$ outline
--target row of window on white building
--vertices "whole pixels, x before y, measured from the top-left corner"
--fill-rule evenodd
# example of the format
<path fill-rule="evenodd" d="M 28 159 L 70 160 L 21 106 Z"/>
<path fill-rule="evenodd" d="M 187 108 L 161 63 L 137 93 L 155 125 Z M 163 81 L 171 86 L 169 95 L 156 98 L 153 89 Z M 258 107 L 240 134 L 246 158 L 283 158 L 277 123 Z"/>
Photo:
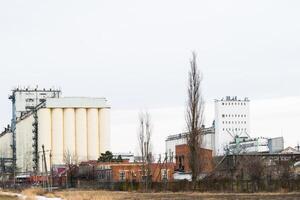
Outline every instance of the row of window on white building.
<path fill-rule="evenodd" d="M 246 124 L 246 121 L 222 121 L 223 124 Z"/>
<path fill-rule="evenodd" d="M 241 105 L 245 106 L 246 104 L 247 103 L 239 102 L 234 102 L 236 103 L 231 102 L 229 103 L 223 103 L 221 104 L 226 106 L 227 105 Z"/>
<path fill-rule="evenodd" d="M 223 118 L 228 117 L 246 117 L 246 114 L 230 114 L 232 115 L 228 114 L 229 115 L 225 114 L 222 114 L 222 116 Z"/>
<path fill-rule="evenodd" d="M 245 131 L 248 129 L 244 128 L 225 128 L 227 129 L 223 128 L 223 131 L 226 131 L 224 130 L 229 131 Z"/>

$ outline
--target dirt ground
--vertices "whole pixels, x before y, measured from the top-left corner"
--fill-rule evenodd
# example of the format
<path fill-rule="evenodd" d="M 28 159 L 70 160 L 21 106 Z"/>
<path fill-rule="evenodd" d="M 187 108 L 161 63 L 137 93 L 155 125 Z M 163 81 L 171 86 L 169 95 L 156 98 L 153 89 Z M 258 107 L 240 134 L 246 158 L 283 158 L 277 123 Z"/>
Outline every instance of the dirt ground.
<path fill-rule="evenodd" d="M 249 194 L 217 194 L 195 193 L 151 193 L 121 192 L 99 191 L 63 191 L 61 192 L 56 192 L 50 196 L 61 197 L 68 200 L 117 200 L 121 199 L 128 200 L 151 200 L 155 199 L 166 200 L 190 200 L 194 199 L 205 200 L 234 200 L 238 199 L 245 200 L 283 200 L 281 199 L 290 200 L 300 200 L 300 193 L 271 193 Z"/>
<path fill-rule="evenodd" d="M 0 195 L 0 200 L 16 200 L 19 198 L 10 196 L 5 195 Z"/>
<path fill-rule="evenodd" d="M 123 192 L 99 191 L 81 191 L 70 190 L 66 191 L 59 191 L 52 193 L 48 193 L 44 196 L 53 197 L 59 197 L 65 200 L 124 200 L 152 200 L 156 199 L 163 200 L 190 200 L 194 199 L 201 200 L 283 200 L 281 199 L 290 200 L 300 200 L 300 193 L 269 193 L 247 194 L 233 194 L 227 193 L 223 194 L 205 193 L 152 193 Z M 0 195 L 0 200 L 16 200 L 19 198 L 10 196 Z"/>

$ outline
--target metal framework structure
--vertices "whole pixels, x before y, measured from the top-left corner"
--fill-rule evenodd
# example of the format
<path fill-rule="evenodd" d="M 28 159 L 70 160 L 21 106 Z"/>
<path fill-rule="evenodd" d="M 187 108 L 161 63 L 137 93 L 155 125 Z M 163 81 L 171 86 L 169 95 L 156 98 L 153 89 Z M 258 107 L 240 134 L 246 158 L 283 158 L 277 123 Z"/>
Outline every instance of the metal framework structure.
<path fill-rule="evenodd" d="M 37 172 L 39 168 L 39 160 L 38 143 L 38 117 L 36 108 L 33 112 L 33 114 L 34 122 L 32 123 L 33 129 L 32 128 L 33 138 L 32 136 L 33 142 L 32 146 L 33 148 L 33 160 L 32 160 L 34 164 L 33 167 L 34 172 L 37 173 Z"/>
<path fill-rule="evenodd" d="M 12 101 L 12 119 L 11 123 L 12 139 L 12 143 L 11 147 L 12 147 L 13 156 L 12 167 L 15 174 L 16 168 L 16 112 L 15 97 L 15 93 L 13 90 L 13 94 L 8 98 Z"/>
<path fill-rule="evenodd" d="M 289 154 L 273 153 L 275 154 L 267 153 L 254 153 L 252 154 L 241 154 L 229 155 L 225 155 L 225 156 L 220 158 L 220 161 L 215 168 L 214 171 L 219 170 L 223 171 L 224 170 L 232 170 L 236 168 L 237 162 L 238 159 L 244 157 L 261 157 L 262 159 L 266 159 L 275 161 L 279 163 L 284 162 L 294 163 L 300 161 L 300 153 L 298 154 Z"/>

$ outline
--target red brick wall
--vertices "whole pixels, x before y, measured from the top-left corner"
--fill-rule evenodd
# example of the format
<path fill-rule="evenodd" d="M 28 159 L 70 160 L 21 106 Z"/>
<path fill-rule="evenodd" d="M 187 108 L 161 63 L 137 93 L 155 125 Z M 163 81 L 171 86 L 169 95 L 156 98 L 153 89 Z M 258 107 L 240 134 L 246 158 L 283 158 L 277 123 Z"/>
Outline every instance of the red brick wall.
<path fill-rule="evenodd" d="M 111 168 L 112 176 L 112 181 L 116 182 L 121 181 L 120 178 L 120 173 L 123 172 L 125 176 L 124 175 L 125 180 L 122 181 L 135 181 L 140 182 L 142 179 L 142 164 L 140 163 L 108 163 L 106 164 L 102 163 L 98 165 L 106 165 L 110 167 Z M 158 182 L 162 181 L 162 174 L 161 169 L 163 169 L 167 170 L 168 181 L 173 181 L 173 176 L 175 165 L 174 163 L 158 164 L 160 163 L 152 163 L 150 166 L 151 173 L 153 182 Z"/>
<path fill-rule="evenodd" d="M 176 148 L 175 153 L 176 151 L 176 169 L 183 169 L 184 172 L 190 172 L 189 161 L 189 149 L 188 145 L 184 144 L 182 145 L 177 145 Z M 199 150 L 199 155 L 201 166 L 201 172 L 204 173 L 208 173 L 212 171 L 213 170 L 212 155 L 212 150 L 201 148 Z"/>

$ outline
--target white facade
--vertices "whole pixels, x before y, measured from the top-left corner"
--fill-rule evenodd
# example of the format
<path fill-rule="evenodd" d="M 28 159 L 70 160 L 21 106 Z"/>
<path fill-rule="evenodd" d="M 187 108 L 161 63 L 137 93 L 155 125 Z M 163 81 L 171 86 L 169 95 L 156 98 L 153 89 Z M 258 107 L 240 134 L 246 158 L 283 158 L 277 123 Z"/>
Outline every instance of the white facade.
<path fill-rule="evenodd" d="M 267 138 L 259 137 L 261 138 L 240 138 L 236 137 L 234 142 L 231 142 L 228 147 L 228 153 L 231 154 L 238 154 L 257 153 L 269 153 L 269 146 L 268 148 L 269 142 L 268 144 L 269 139 Z"/>
<path fill-rule="evenodd" d="M 60 90 L 44 89 L 43 90 L 37 89 L 31 89 L 27 88 L 23 89 L 18 88 L 13 90 L 12 98 L 16 99 L 15 100 L 16 117 L 18 118 L 23 114 L 29 111 L 41 103 L 45 101 L 45 99 L 50 98 L 57 98 L 61 96 L 61 92 Z"/>
<path fill-rule="evenodd" d="M 12 141 L 12 133 L 9 131 L 3 131 L 5 132 L 1 133 L 0 138 L 0 157 L 3 158 L 12 158 L 12 147 L 11 149 Z"/>
<path fill-rule="evenodd" d="M 110 109 L 108 105 L 104 104 L 105 99 L 100 100 L 89 98 L 75 98 L 74 102 L 80 102 L 79 104 L 72 102 L 72 98 L 59 98 L 51 100 L 51 106 L 44 106 L 37 111 L 38 129 L 38 151 L 42 153 L 42 146 L 43 144 L 46 152 L 46 159 L 49 170 L 49 164 L 56 165 L 64 164 L 66 156 L 67 155 L 74 161 L 79 161 L 96 160 L 101 154 L 110 149 L 110 118 L 109 113 Z M 33 158 L 33 138 L 33 128 L 32 124 L 34 119 L 32 114 L 29 114 L 18 121 L 16 127 L 16 141 L 17 145 L 16 149 L 17 153 L 17 167 L 22 171 L 31 171 L 33 166 L 32 158 Z M 40 153 L 39 165 L 41 171 L 42 162 L 41 155 Z M 49 154 L 50 150 L 52 154 L 51 161 Z M 70 106 L 65 102 L 70 101 Z M 56 107 L 54 101 L 58 103 Z M 91 105 L 91 102 L 96 103 Z"/>
<path fill-rule="evenodd" d="M 173 156 L 173 161 L 175 161 L 176 146 L 178 145 L 187 144 L 187 137 L 186 133 L 182 133 L 180 134 L 172 135 L 168 136 L 168 137 L 165 142 L 166 148 L 166 152 L 168 155 L 169 156 Z"/>
<path fill-rule="evenodd" d="M 246 98 L 244 100 L 240 100 L 235 97 L 226 97 L 225 99 L 215 100 L 215 146 L 214 155 L 223 155 L 228 147 L 229 143 L 233 141 L 235 136 L 244 137 L 248 137 L 250 129 L 250 114 L 249 105 L 250 101 Z"/>
<path fill-rule="evenodd" d="M 33 167 L 33 139 L 33 127 L 32 125 L 34 121 L 33 115 L 30 115 L 23 120 L 18 121 L 16 125 L 16 153 L 17 161 L 16 159 L 17 170 L 21 172 L 30 171 L 32 171 Z"/>

